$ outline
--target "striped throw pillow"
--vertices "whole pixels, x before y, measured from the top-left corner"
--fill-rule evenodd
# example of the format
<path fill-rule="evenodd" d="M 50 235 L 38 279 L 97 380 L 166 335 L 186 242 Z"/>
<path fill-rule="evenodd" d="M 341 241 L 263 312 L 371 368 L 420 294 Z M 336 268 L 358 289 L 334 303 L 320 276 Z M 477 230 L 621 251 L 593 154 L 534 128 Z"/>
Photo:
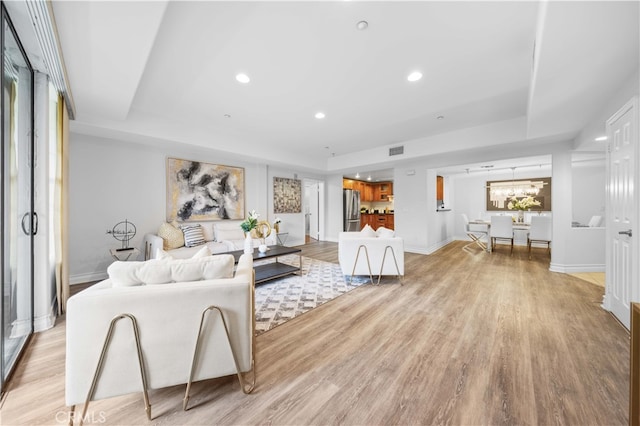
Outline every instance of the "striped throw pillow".
<path fill-rule="evenodd" d="M 182 225 L 181 229 L 184 235 L 185 245 L 187 247 L 194 247 L 200 245 L 205 244 L 204 233 L 202 228 L 200 224 L 196 224 L 192 225 Z"/>

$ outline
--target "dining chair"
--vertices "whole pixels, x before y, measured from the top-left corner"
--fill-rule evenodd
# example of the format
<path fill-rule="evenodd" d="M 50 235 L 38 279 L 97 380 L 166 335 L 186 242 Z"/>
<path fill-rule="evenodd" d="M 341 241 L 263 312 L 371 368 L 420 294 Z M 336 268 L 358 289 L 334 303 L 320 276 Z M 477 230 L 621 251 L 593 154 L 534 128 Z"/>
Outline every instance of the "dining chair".
<path fill-rule="evenodd" d="M 491 251 L 495 250 L 496 240 L 509 240 L 511 244 L 511 255 L 513 252 L 514 237 L 513 226 L 513 220 L 511 216 L 491 216 L 490 236 L 491 238 Z"/>
<path fill-rule="evenodd" d="M 530 230 L 527 237 L 527 242 L 529 258 L 531 260 L 531 249 L 532 243 L 546 243 L 550 254 L 550 245 L 552 238 L 552 222 L 551 217 L 539 216 L 532 217 Z"/>
<path fill-rule="evenodd" d="M 472 239 L 472 242 L 464 246 L 463 249 L 465 249 L 469 246 L 476 244 L 488 252 L 490 252 L 490 248 L 488 235 L 489 233 L 487 225 L 477 224 L 471 224 L 466 214 L 461 214 L 464 224 L 465 233 Z M 486 243 L 481 239 L 486 238 Z"/>

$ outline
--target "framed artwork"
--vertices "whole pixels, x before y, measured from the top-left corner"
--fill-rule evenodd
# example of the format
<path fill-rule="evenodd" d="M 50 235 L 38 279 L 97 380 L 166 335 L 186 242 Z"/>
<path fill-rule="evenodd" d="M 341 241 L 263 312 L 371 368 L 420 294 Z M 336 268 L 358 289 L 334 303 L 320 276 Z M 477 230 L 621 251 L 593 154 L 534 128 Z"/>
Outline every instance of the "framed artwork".
<path fill-rule="evenodd" d="M 285 178 L 274 177 L 273 185 L 274 191 L 274 213 L 302 213 L 301 188 L 301 180 Z"/>
<path fill-rule="evenodd" d="M 167 196 L 166 201 L 167 213 L 167 220 L 194 221 L 232 219 L 244 219 L 245 215 L 244 168 L 235 167 L 171 158 L 167 158 L 166 172 L 167 176 Z"/>
<path fill-rule="evenodd" d="M 512 197 L 519 199 L 525 198 L 530 195 L 535 200 L 540 202 L 540 206 L 531 207 L 531 211 L 551 211 L 551 177 L 539 178 L 498 181 L 486 181 L 486 211 L 515 211 L 508 209 L 508 204 Z"/>

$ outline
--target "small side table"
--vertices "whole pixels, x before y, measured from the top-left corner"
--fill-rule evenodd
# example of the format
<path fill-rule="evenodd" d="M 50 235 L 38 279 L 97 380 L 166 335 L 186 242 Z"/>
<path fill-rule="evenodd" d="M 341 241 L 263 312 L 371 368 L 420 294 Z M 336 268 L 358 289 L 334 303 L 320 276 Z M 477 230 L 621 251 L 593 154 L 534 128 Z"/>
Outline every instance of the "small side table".
<path fill-rule="evenodd" d="M 286 233 L 276 233 L 278 245 L 284 246 L 283 245 L 285 244 L 288 237 L 288 232 Z"/>
<path fill-rule="evenodd" d="M 120 261 L 137 260 L 138 256 L 140 253 L 139 249 L 135 248 L 129 248 L 131 249 L 123 250 L 111 249 L 109 250 L 112 257 L 116 260 Z"/>

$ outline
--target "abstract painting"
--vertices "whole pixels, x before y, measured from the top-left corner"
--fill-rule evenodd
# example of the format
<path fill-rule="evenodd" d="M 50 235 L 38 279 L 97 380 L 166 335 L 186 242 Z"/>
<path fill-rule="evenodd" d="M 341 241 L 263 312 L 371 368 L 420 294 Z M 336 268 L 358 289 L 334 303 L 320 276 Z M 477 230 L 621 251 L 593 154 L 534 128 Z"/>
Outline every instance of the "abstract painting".
<path fill-rule="evenodd" d="M 242 168 L 171 158 L 167 158 L 167 220 L 192 221 L 231 219 L 244 219 L 245 214 L 244 197 L 244 169 Z"/>
<path fill-rule="evenodd" d="M 274 213 L 299 213 L 302 211 L 301 192 L 301 180 L 297 179 L 274 177 Z"/>

